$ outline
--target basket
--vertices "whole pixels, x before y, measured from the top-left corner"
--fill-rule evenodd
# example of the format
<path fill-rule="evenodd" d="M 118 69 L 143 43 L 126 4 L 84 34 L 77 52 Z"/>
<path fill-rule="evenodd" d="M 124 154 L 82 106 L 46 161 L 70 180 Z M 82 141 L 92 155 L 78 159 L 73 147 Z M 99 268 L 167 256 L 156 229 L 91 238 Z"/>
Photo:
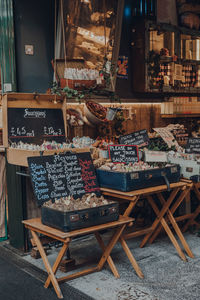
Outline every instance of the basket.
<path fill-rule="evenodd" d="M 81 69 L 86 68 L 85 62 L 84 59 L 78 58 L 76 59 L 66 59 L 66 61 L 63 59 L 57 59 L 54 61 L 52 61 L 52 65 L 55 72 L 56 78 L 59 83 L 60 83 L 60 87 L 63 88 L 67 86 L 72 89 L 82 90 L 84 88 L 90 88 L 96 85 L 96 80 L 89 80 L 69 79 L 65 79 L 64 76 L 65 68 L 72 68 Z"/>

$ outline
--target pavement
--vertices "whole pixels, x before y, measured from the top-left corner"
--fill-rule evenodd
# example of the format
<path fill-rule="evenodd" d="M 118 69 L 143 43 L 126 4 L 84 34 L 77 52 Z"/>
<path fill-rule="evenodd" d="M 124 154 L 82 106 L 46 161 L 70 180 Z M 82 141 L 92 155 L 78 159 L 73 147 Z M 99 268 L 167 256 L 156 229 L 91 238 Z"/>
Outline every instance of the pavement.
<path fill-rule="evenodd" d="M 65 299 L 72 300 L 93 300 L 91 299 L 100 300 L 200 300 L 200 238 L 197 233 L 186 232 L 184 235 L 195 257 L 194 259 L 188 257 L 188 262 L 182 261 L 168 237 L 159 237 L 152 245 L 148 245 L 142 249 L 138 246 L 142 238 L 132 239 L 128 241 L 128 245 L 144 274 L 145 278 L 141 279 L 137 276 L 128 259 L 121 247 L 119 243 L 114 248 L 111 255 L 120 274 L 120 278 L 116 279 L 111 272 L 107 264 L 102 271 L 81 277 L 60 285 Z M 14 252 L 8 243 L 0 243 L 0 299 L 10 300 L 37 299 L 57 299 L 56 295 L 53 289 L 46 289 L 42 286 L 46 278 L 44 265 L 41 259 L 35 259 L 29 255 L 20 255 Z M 94 238 L 90 237 L 85 237 L 71 243 L 70 251 L 72 256 L 76 261 L 76 267 L 80 270 L 84 269 L 86 259 L 92 267 L 97 262 L 101 252 Z M 48 259 L 52 265 L 60 248 L 51 247 L 49 251 Z M 105 240 L 109 240 L 109 233 L 103 234 Z M 63 276 L 62 272 L 58 271 L 57 276 Z"/>

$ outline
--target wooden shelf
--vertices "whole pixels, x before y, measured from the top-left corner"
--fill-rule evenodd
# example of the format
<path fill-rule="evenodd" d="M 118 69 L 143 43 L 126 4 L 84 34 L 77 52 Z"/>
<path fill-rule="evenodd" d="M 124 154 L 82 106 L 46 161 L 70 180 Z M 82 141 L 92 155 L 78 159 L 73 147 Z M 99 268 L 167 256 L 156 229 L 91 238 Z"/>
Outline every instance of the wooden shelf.
<path fill-rule="evenodd" d="M 189 114 L 185 114 L 183 113 L 181 114 L 161 114 L 161 117 L 164 118 L 195 118 L 200 117 L 200 114 L 191 114 L 193 113 Z"/>

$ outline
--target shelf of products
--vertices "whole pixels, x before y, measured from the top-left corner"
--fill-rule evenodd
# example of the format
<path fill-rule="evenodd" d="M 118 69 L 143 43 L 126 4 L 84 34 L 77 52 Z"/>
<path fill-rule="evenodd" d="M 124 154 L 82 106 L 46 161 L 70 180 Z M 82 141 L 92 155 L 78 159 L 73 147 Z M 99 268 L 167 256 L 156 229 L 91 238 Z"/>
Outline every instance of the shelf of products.
<path fill-rule="evenodd" d="M 138 21 L 133 25 L 132 32 L 132 38 L 133 74 L 133 87 L 135 92 L 174 93 L 195 94 L 199 93 L 200 89 L 200 33 L 197 31 L 180 28 L 166 24 L 156 24 L 150 21 Z"/>
<path fill-rule="evenodd" d="M 200 116 L 200 114 L 164 114 L 160 116 L 163 118 L 167 118 L 165 119 L 170 118 L 199 118 Z"/>

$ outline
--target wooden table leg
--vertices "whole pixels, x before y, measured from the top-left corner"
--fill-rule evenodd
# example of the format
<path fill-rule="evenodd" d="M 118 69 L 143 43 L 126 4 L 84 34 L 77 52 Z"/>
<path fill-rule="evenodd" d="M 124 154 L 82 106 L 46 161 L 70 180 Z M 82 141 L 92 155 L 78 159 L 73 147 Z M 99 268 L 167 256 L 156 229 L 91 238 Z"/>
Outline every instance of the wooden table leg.
<path fill-rule="evenodd" d="M 130 215 L 138 200 L 140 196 L 135 196 L 129 204 L 123 215 L 126 216 L 130 216 Z"/>
<path fill-rule="evenodd" d="M 188 187 L 182 191 L 181 195 L 179 195 L 178 199 L 176 201 L 172 206 L 170 210 L 171 210 L 171 211 L 173 215 L 176 210 L 180 205 L 184 199 L 186 196 L 187 198 L 187 196 L 190 191 L 190 187 Z M 163 228 L 161 224 L 160 224 L 154 232 L 150 238 L 149 241 L 150 244 L 153 243 L 153 242 L 156 238 L 160 232 L 162 228 Z"/>
<path fill-rule="evenodd" d="M 174 219 L 172 212 L 171 214 L 170 208 L 167 212 L 167 214 L 168 218 L 172 225 L 183 246 L 185 250 L 189 257 L 194 258 L 194 256 L 181 231 L 177 223 L 176 222 L 175 217 Z M 158 193 L 158 197 L 163 205 L 164 205 L 166 201 L 165 200 L 162 194 L 160 193 L 159 195 Z"/>
<path fill-rule="evenodd" d="M 108 257 L 107 261 L 110 268 L 116 278 L 120 278 L 120 276 L 114 263 L 111 257 L 112 256 L 108 256 Z M 104 250 L 105 252 L 105 248 L 106 248 L 102 239 L 99 233 L 97 232 L 96 231 L 95 236 L 103 252 Z"/>
<path fill-rule="evenodd" d="M 140 245 L 141 248 L 145 245 L 151 236 L 152 234 L 159 224 L 161 220 L 165 214 L 168 209 L 168 208 L 176 196 L 180 189 L 181 188 L 177 188 L 175 189 L 174 189 L 170 195 L 170 196 L 166 202 L 166 203 L 159 213 L 159 218 L 158 215 L 156 219 L 153 223 L 151 227 L 152 228 L 152 232 L 149 233 L 145 235 L 144 239 L 143 240 Z"/>
<path fill-rule="evenodd" d="M 168 225 L 164 218 L 162 217 L 160 221 L 163 227 L 170 239 L 177 251 L 180 257 L 185 261 L 187 261 L 185 254 L 182 251 L 177 241 Z M 150 196 L 147 197 L 147 198 L 153 209 L 156 214 L 158 219 L 159 219 L 160 215 L 160 212 L 155 203 L 152 197 Z M 165 206 L 166 204 L 168 202 L 165 202 Z"/>
<path fill-rule="evenodd" d="M 188 228 L 190 226 L 193 224 L 194 224 L 196 217 L 199 215 L 200 211 L 200 205 L 199 205 L 194 212 L 192 218 L 190 218 L 186 224 L 185 224 L 183 228 L 183 232 L 185 232 Z M 200 201 L 200 194 L 199 189 L 197 185 L 197 184 L 194 183 L 193 189 L 196 195 L 198 200 Z"/>
<path fill-rule="evenodd" d="M 57 271 L 60 263 L 64 255 L 65 255 L 69 245 L 69 241 L 68 243 L 64 243 L 60 251 L 52 268 L 53 273 L 56 274 Z M 50 282 L 50 278 L 49 275 L 45 283 L 44 287 L 47 288 L 48 288 L 51 281 Z"/>
<path fill-rule="evenodd" d="M 50 281 L 51 281 L 56 293 L 58 297 L 58 298 L 62 299 L 63 297 L 63 295 L 59 286 L 57 279 L 55 277 L 54 272 L 53 272 L 48 260 L 46 254 L 40 241 L 39 238 L 36 233 L 32 229 L 31 231 L 32 235 L 35 242 L 37 246 L 43 261 L 48 274 L 49 274 Z"/>
<path fill-rule="evenodd" d="M 126 242 L 122 236 L 121 236 L 119 240 L 124 250 L 127 255 L 128 258 L 131 263 L 137 274 L 140 278 L 144 278 L 144 275 L 141 270 L 130 250 Z"/>
<path fill-rule="evenodd" d="M 126 226 L 127 225 L 123 225 L 119 227 L 118 227 L 113 235 L 110 240 L 104 251 L 100 260 L 97 266 L 98 270 L 100 271 L 103 267 L 113 248 L 119 239 Z"/>

